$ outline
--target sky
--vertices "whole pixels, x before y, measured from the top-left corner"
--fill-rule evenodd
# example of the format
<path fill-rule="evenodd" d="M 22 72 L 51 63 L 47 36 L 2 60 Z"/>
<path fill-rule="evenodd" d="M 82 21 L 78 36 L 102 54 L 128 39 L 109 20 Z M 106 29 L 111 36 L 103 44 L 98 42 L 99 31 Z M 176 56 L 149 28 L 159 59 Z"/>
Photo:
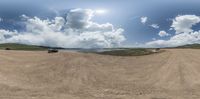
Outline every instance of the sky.
<path fill-rule="evenodd" d="M 99 48 L 122 47 L 171 47 L 188 44 L 200 43 L 200 9 L 200 0 L 129 0 L 0 0 L 0 43 L 18 43 L 36 45 L 71 48 Z"/>

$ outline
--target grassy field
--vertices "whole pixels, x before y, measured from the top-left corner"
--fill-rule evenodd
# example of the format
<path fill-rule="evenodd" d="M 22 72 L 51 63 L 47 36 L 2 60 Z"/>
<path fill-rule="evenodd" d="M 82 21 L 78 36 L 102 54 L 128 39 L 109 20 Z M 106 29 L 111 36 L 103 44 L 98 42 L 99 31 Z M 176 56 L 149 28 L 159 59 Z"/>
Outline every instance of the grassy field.
<path fill-rule="evenodd" d="M 0 44 L 0 49 L 3 50 L 7 49 L 12 50 L 19 50 L 32 51 L 36 51 L 47 50 L 48 48 L 38 46 L 32 45 L 19 44 L 13 43 L 6 43 L 4 44 Z"/>
<path fill-rule="evenodd" d="M 104 49 L 108 51 L 97 52 L 99 51 L 93 51 L 89 50 L 88 53 L 95 53 L 103 55 L 107 55 L 120 56 L 136 56 L 147 55 L 155 53 L 151 51 L 153 50 L 152 49 L 138 48 L 120 48 L 118 49 L 113 48 L 109 49 Z M 37 46 L 33 45 L 18 44 L 14 43 L 6 43 L 4 44 L 0 44 L 0 50 L 5 50 L 7 49 L 12 50 L 16 50 L 31 51 L 41 51 L 48 50 L 50 47 Z M 54 48 L 57 49 L 61 49 L 59 48 Z"/>
<path fill-rule="evenodd" d="M 99 52 L 97 54 L 107 55 L 120 56 L 136 56 L 147 55 L 155 53 L 154 52 L 153 53 L 151 49 L 137 48 L 127 48 L 125 49 L 113 50 L 109 51 Z"/>
<path fill-rule="evenodd" d="M 185 45 L 176 47 L 177 48 L 187 48 L 200 49 L 200 44 L 187 44 L 189 45 Z"/>

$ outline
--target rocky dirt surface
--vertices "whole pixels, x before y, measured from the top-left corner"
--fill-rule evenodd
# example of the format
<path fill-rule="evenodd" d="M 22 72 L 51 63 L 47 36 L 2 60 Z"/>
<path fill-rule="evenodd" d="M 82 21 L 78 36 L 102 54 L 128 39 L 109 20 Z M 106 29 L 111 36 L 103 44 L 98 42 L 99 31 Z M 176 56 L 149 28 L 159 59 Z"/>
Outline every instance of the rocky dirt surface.
<path fill-rule="evenodd" d="M 70 52 L 61 52 L 53 54 L 49 54 L 43 51 L 37 51 L 33 52 L 29 51 L 0 51 L 0 99 L 200 99 L 200 50 L 190 49 L 166 49 L 166 51 L 158 54 L 142 56 L 137 56 L 125 57 L 102 55 L 84 53 Z"/>

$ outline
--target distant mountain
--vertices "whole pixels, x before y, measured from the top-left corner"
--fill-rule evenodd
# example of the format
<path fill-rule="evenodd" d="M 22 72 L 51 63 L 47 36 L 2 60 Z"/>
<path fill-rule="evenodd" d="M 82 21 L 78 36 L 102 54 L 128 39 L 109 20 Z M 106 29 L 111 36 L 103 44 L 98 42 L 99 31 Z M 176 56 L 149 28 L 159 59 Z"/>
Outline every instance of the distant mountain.
<path fill-rule="evenodd" d="M 200 44 L 189 44 L 185 45 L 176 47 L 177 48 L 189 48 L 200 49 Z"/>
<path fill-rule="evenodd" d="M 85 52 L 100 52 L 104 51 L 113 50 L 112 48 L 110 49 L 111 48 L 106 49 L 108 48 L 70 48 L 54 47 L 45 46 L 31 45 L 24 44 L 14 43 L 2 43 L 4 44 L 0 44 L 0 50 L 20 50 L 31 51 L 35 51 L 46 50 L 51 49 L 66 50 L 74 51 Z"/>
<path fill-rule="evenodd" d="M 20 44 L 14 43 L 3 43 L 5 44 L 0 44 L 0 49 L 5 50 L 31 50 L 29 51 L 34 50 L 47 50 L 47 48 L 39 46 L 31 45 Z"/>
<path fill-rule="evenodd" d="M 30 45 L 23 44 L 11 43 L 2 43 L 4 44 L 0 44 L 0 49 L 3 50 L 19 50 L 34 51 L 38 51 L 52 49 L 63 49 L 65 48 L 55 47 L 50 47 L 44 46 Z"/>

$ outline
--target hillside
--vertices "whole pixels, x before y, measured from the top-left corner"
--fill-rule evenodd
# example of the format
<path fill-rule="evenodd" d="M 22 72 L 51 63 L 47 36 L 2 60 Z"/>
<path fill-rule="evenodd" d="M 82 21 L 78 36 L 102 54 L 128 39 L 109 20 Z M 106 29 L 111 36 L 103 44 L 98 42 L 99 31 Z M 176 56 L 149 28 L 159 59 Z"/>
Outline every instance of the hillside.
<path fill-rule="evenodd" d="M 189 44 L 185 45 L 176 47 L 177 48 L 189 48 L 200 49 L 200 44 Z"/>
<path fill-rule="evenodd" d="M 90 53 L 94 53 L 104 55 L 122 56 L 137 56 L 153 54 L 152 49 L 138 48 L 122 48 L 124 49 L 120 48 L 119 49 L 117 48 L 107 48 L 91 49 L 75 48 L 69 48 L 53 47 L 43 46 L 29 45 L 13 43 L 3 43 L 5 44 L 0 44 L 0 50 L 15 50 L 32 51 L 40 51 L 47 50 L 51 48 L 56 49 L 60 49 L 71 50 L 79 52 Z"/>
<path fill-rule="evenodd" d="M 138 48 L 128 48 L 124 49 L 113 49 L 109 51 L 97 52 L 99 54 L 106 55 L 121 56 L 136 56 L 147 55 L 155 53 L 151 51 L 153 50 L 152 49 Z"/>
<path fill-rule="evenodd" d="M 19 44 L 15 43 L 3 43 L 5 44 L 0 44 L 0 49 L 3 50 L 7 49 L 12 50 L 21 50 L 32 51 L 36 51 L 39 50 L 37 51 L 46 50 L 49 48 L 47 47 L 38 46 L 32 45 Z"/>

